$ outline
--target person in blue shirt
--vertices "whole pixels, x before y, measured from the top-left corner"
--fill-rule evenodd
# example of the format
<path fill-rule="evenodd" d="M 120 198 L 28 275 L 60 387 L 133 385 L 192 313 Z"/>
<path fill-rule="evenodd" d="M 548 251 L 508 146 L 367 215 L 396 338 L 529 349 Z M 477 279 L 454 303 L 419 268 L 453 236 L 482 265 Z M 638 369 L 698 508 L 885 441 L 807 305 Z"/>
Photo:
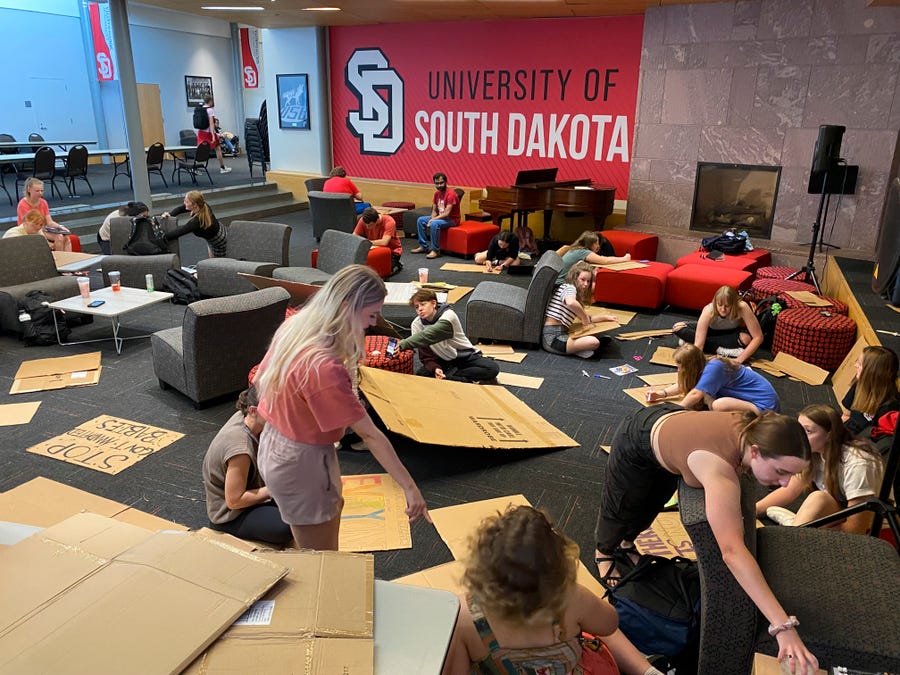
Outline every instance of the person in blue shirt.
<path fill-rule="evenodd" d="M 767 410 L 780 411 L 780 401 L 772 385 L 761 375 L 749 367 L 727 358 L 717 357 L 707 362 L 701 349 L 687 342 L 675 350 L 673 358 L 678 367 L 678 378 L 676 383 L 661 390 L 651 389 L 646 396 L 648 401 L 655 402 L 680 393 L 684 397 L 677 403 L 686 408 L 696 408 L 704 403 L 710 410 L 723 411 L 749 411 L 759 414 Z"/>

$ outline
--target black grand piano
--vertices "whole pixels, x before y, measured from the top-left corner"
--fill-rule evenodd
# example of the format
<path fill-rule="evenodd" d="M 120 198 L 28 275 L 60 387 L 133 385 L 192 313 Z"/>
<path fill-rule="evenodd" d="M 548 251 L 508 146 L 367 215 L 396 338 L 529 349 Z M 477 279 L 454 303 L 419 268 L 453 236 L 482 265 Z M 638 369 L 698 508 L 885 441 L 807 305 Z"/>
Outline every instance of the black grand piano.
<path fill-rule="evenodd" d="M 615 188 L 607 185 L 594 186 L 590 179 L 581 179 L 557 181 L 558 168 L 519 171 L 513 187 L 486 186 L 486 197 L 480 200 L 479 205 L 482 210 L 491 214 L 492 221 L 502 227 L 501 218 L 510 217 L 512 230 L 518 223 L 526 224 L 528 212 L 544 211 L 544 240 L 550 239 L 550 225 L 553 212 L 580 213 L 593 215 L 595 229 L 603 229 L 605 219 L 614 210 Z"/>

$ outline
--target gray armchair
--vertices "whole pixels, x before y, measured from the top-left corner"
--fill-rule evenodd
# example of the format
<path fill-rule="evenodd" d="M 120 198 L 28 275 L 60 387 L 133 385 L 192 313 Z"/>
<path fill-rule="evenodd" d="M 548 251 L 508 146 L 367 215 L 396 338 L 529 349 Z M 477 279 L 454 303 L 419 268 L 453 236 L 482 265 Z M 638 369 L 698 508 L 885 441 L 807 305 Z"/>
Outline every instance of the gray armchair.
<path fill-rule="evenodd" d="M 319 241 L 323 233 L 329 229 L 337 230 L 351 234 L 357 224 L 357 216 L 352 195 L 341 193 L 328 193 L 314 190 L 308 193 L 309 206 L 314 238 Z"/>
<path fill-rule="evenodd" d="M 326 177 L 312 177 L 304 181 L 305 186 L 308 193 L 312 191 L 323 191 L 324 185 L 327 179 Z"/>
<path fill-rule="evenodd" d="M 104 285 L 109 286 L 108 275 L 110 271 L 119 271 L 121 275 L 121 284 L 127 287 L 144 288 L 146 284 L 145 274 L 153 274 L 155 289 L 162 290 L 167 270 L 181 267 L 178 239 L 167 242 L 169 253 L 144 256 L 129 255 L 124 248 L 130 237 L 132 223 L 129 217 L 115 217 L 110 220 L 110 250 L 112 254 L 103 258 L 101 264 Z M 177 219 L 173 217 L 160 218 L 158 218 L 165 231 L 170 232 L 177 227 Z"/>
<path fill-rule="evenodd" d="M 192 303 L 186 308 L 182 326 L 156 332 L 150 337 L 154 371 L 162 389 L 173 387 L 191 399 L 197 407 L 214 398 L 247 388 L 247 376 L 250 369 L 261 361 L 275 332 L 284 319 L 290 295 L 284 288 L 274 287 L 232 297 L 205 299 Z"/>
<path fill-rule="evenodd" d="M 278 223 L 234 220 L 229 227 L 226 246 L 226 258 L 208 258 L 199 261 L 196 265 L 200 292 L 204 297 L 217 297 L 251 292 L 256 288 L 245 279 L 238 276 L 238 272 L 270 277 L 275 269 L 289 264 L 289 249 L 292 227 Z"/>
<path fill-rule="evenodd" d="M 897 611 L 897 599 L 900 595 L 900 556 L 887 542 L 863 535 L 799 527 L 755 527 L 755 507 L 756 493 L 752 479 L 744 475 L 741 486 L 745 541 L 782 606 L 800 621 L 799 632 L 807 647 L 818 658 L 821 668 L 842 665 L 879 672 L 900 670 L 900 615 Z M 697 554 L 701 579 L 701 623 L 698 675 L 750 672 L 754 651 L 777 654 L 777 642 L 767 634 L 768 623 L 727 569 L 707 519 L 703 490 L 679 484 L 679 511 Z"/>
<path fill-rule="evenodd" d="M 276 269 L 273 274 L 273 278 L 306 284 L 321 285 L 327 282 L 331 276 L 348 265 L 356 264 L 365 265 L 371 246 L 368 240 L 359 236 L 334 230 L 326 230 L 322 236 L 319 248 L 313 252 L 313 267 L 284 267 Z"/>
<path fill-rule="evenodd" d="M 554 287 L 555 280 L 563 266 L 562 258 L 554 252 L 550 251 L 544 253 L 535 267 L 531 281 L 526 290 L 506 283 L 491 281 L 479 282 L 466 305 L 466 334 L 474 344 L 480 339 L 489 339 L 539 344 L 545 311 Z"/>
<path fill-rule="evenodd" d="M 77 278 L 73 276 L 62 276 L 57 270 L 53 256 L 44 237 L 35 235 L 27 235 L 0 239 L 0 330 L 7 330 L 21 333 L 22 329 L 18 317 L 18 301 L 33 290 L 39 290 L 51 296 L 54 301 L 78 295 L 78 287 Z"/>

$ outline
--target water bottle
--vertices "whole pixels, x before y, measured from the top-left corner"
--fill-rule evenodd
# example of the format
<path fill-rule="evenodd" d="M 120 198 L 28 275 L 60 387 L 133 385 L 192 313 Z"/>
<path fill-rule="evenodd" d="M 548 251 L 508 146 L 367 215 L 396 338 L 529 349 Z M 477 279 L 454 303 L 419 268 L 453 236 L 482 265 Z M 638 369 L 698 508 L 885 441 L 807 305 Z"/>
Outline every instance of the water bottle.
<path fill-rule="evenodd" d="M 154 280 L 152 274 L 146 274 L 145 277 L 146 288 L 147 292 L 154 292 Z"/>

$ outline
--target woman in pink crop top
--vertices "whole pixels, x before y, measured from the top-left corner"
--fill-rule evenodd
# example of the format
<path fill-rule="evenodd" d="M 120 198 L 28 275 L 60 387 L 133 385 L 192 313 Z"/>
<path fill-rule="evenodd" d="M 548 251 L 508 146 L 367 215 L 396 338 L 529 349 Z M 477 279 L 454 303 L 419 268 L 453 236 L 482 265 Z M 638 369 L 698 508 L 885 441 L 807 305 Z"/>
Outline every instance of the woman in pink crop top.
<path fill-rule="evenodd" d="M 613 556 L 618 550 L 633 551 L 636 536 L 649 526 L 677 487 L 679 477 L 688 485 L 704 488 L 708 520 L 725 562 L 737 581 L 767 619 L 779 646 L 778 660 L 789 658 L 799 673 L 808 665 L 817 668 L 817 660 L 806 648 L 796 629 L 796 619 L 787 613 L 773 594 L 753 556 L 744 544 L 739 473 L 750 470 L 761 484 L 785 487 L 793 476 L 805 470 L 810 463 L 811 451 L 805 431 L 796 419 L 772 412 L 756 416 L 748 412 L 688 412 L 676 404 L 664 403 L 640 411 L 625 418 L 616 431 L 607 467 L 596 531 L 597 546 L 596 559 L 602 584 L 613 587 L 617 579 Z"/>
<path fill-rule="evenodd" d="M 357 398 L 355 383 L 358 362 L 364 354 L 363 339 L 365 329 L 375 324 L 386 295 L 385 285 L 372 269 L 354 264 L 336 273 L 299 311 L 280 326 L 254 380 L 260 396 L 259 412 L 267 422 L 259 441 L 258 467 L 285 523 L 289 524 L 299 547 L 320 550 L 337 550 L 343 497 L 340 473 L 334 442 L 340 440 L 348 426 L 362 438 L 375 458 L 404 490 L 410 521 L 422 516 L 430 521 L 424 498 L 384 434 L 377 428 Z"/>

